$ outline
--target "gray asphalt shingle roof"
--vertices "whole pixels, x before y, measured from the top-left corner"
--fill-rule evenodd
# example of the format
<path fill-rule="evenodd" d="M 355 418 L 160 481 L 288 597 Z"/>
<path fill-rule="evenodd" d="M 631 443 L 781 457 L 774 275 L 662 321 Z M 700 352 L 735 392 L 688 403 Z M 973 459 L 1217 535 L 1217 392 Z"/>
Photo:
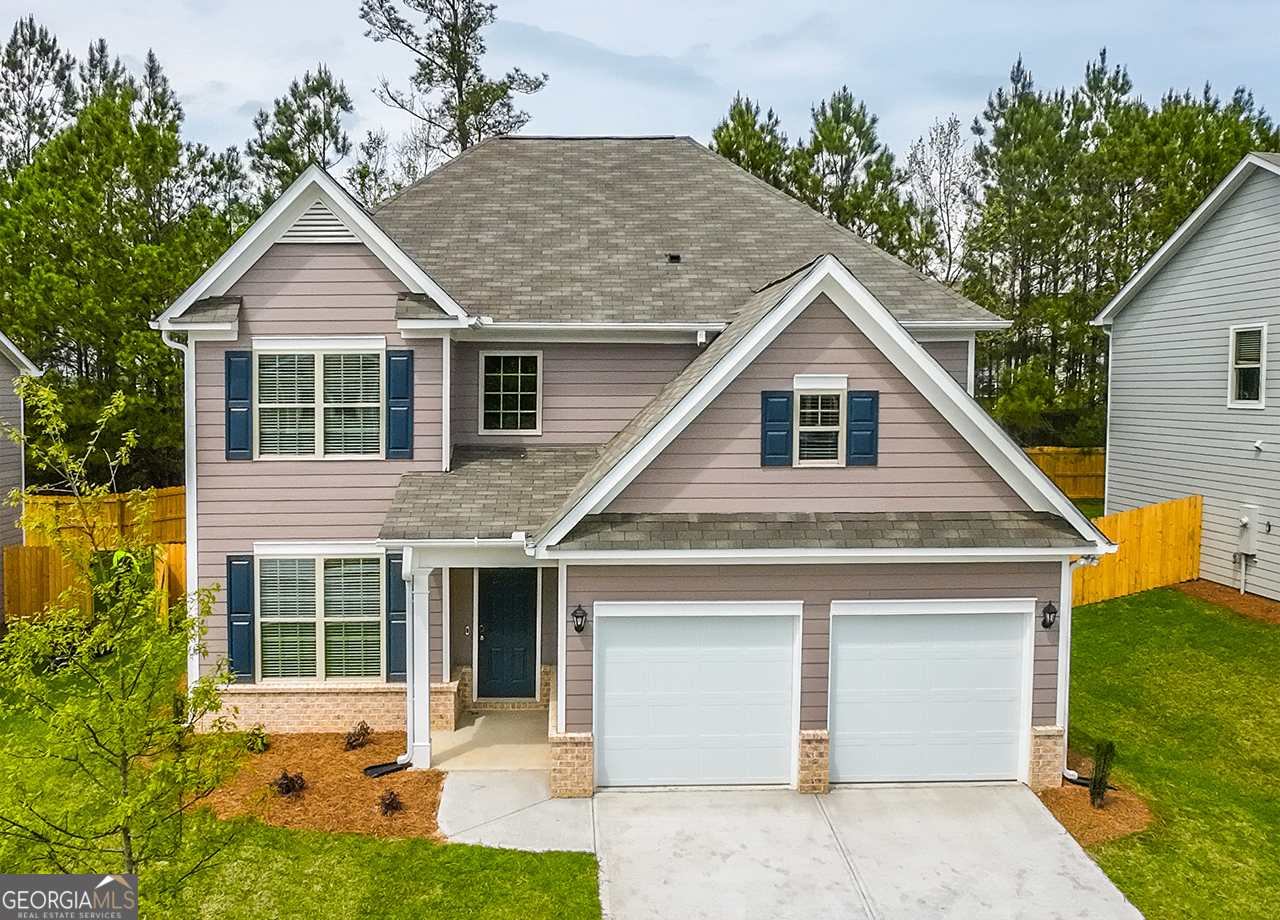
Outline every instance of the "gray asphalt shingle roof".
<path fill-rule="evenodd" d="M 215 296 L 198 300 L 186 309 L 181 315 L 174 317 L 172 321 L 175 326 L 211 323 L 229 323 L 237 320 L 243 298 L 236 296 Z"/>
<path fill-rule="evenodd" d="M 379 536 L 393 540 L 460 539 L 506 539 L 515 531 L 532 531 L 552 513 L 598 455 L 598 447 L 535 448 L 456 448 L 451 472 L 417 471 L 403 474 Z"/>
<path fill-rule="evenodd" d="M 1079 547 L 1084 541 L 1070 524 L 1047 512 L 889 512 L 873 513 L 599 514 L 587 516 L 556 546 L 566 550 L 671 550 L 797 548 L 885 549 Z"/>
<path fill-rule="evenodd" d="M 728 321 L 753 291 L 826 253 L 834 253 L 899 321 L 990 321 L 998 318 L 687 138 L 555 138 L 504 137 L 485 140 L 374 209 L 371 216 L 402 249 L 471 315 L 487 315 L 498 321 L 637 322 L 717 322 Z"/>

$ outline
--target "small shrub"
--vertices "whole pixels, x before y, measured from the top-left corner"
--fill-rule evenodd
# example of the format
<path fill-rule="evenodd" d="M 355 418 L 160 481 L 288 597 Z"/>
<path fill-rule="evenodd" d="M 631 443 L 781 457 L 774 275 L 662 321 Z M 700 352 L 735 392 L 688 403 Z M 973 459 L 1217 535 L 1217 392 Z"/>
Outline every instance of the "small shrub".
<path fill-rule="evenodd" d="M 279 778 L 268 783 L 280 796 L 295 797 L 306 788 L 306 782 L 301 773 L 289 774 L 286 769 Z"/>
<path fill-rule="evenodd" d="M 344 750 L 349 751 L 365 746 L 370 741 L 373 731 L 363 719 L 354 729 L 345 736 L 345 745 Z"/>
<path fill-rule="evenodd" d="M 1115 744 L 1111 741 L 1105 740 L 1098 743 L 1095 750 L 1093 771 L 1089 786 L 1091 806 L 1099 809 L 1103 807 L 1113 761 L 1115 756 Z"/>
<path fill-rule="evenodd" d="M 247 751 L 254 754 L 266 752 L 270 746 L 270 742 L 269 737 L 264 728 L 261 724 L 256 724 L 253 728 L 248 731 L 245 736 L 245 746 Z"/>
<path fill-rule="evenodd" d="M 396 792 L 391 789 L 386 789 L 379 798 L 379 807 L 380 813 L 384 816 L 389 816 L 403 809 L 403 805 Z"/>

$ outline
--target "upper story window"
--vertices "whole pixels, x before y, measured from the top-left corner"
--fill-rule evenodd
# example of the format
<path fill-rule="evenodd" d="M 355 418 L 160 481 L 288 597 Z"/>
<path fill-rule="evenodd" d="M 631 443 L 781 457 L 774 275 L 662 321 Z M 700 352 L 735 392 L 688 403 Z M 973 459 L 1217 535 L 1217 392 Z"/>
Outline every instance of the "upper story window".
<path fill-rule="evenodd" d="M 847 390 L 847 377 L 843 375 L 795 375 L 792 390 L 762 391 L 761 440 L 761 465 L 766 466 L 864 466 L 878 464 L 879 391 Z"/>
<path fill-rule="evenodd" d="M 347 339 L 255 339 L 253 352 L 227 351 L 226 356 L 226 457 L 232 461 L 259 458 L 411 458 L 413 454 L 413 352 L 386 350 L 382 337 L 354 337 Z"/>
<path fill-rule="evenodd" d="M 482 352 L 480 356 L 480 432 L 485 433 L 507 433 L 540 434 L 541 416 L 541 353 Z"/>
<path fill-rule="evenodd" d="M 1252 408 L 1264 408 L 1266 334 L 1266 324 L 1252 326 L 1237 326 L 1231 328 L 1230 355 L 1230 375 L 1228 401 L 1229 407 Z"/>

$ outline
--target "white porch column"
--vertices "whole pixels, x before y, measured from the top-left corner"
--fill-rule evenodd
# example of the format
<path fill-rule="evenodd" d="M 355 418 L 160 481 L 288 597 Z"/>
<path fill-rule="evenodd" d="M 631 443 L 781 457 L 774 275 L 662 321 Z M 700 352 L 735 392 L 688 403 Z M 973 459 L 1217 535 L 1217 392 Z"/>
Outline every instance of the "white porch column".
<path fill-rule="evenodd" d="M 415 568 L 412 572 L 408 602 L 409 634 L 409 646 L 407 650 L 408 681 L 411 697 L 409 702 L 408 747 L 415 769 L 428 769 L 431 764 L 431 747 L 430 724 L 431 720 L 429 622 L 429 579 L 433 568 Z"/>

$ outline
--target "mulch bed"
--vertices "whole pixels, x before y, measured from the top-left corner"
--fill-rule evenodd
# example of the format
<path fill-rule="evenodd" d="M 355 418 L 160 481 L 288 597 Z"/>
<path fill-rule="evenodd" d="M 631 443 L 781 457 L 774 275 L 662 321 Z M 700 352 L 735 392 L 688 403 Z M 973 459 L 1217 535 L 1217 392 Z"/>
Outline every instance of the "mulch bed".
<path fill-rule="evenodd" d="M 1136 794 L 1122 788 L 1108 790 L 1102 809 L 1091 807 L 1088 788 L 1064 782 L 1063 787 L 1038 792 L 1040 799 L 1073 838 L 1085 848 L 1145 830 L 1153 821 L 1154 817 L 1145 802 Z M 1089 776 L 1093 770 L 1091 759 L 1068 750 L 1068 765 L 1083 777 Z"/>
<path fill-rule="evenodd" d="M 1238 589 L 1199 579 L 1174 585 L 1178 590 L 1206 601 L 1260 621 L 1273 624 L 1280 624 L 1280 603 L 1254 594 L 1241 594 Z"/>
<path fill-rule="evenodd" d="M 368 745 L 345 752 L 343 733 L 271 734 L 269 750 L 250 756 L 244 767 L 210 797 L 210 803 L 220 818 L 248 815 L 273 826 L 329 832 L 359 833 L 381 837 L 422 837 L 444 842 L 437 824 L 437 815 L 445 774 L 437 770 L 405 770 L 374 779 L 363 776 L 364 767 L 395 760 L 405 749 L 405 732 L 374 732 Z M 284 773 L 302 773 L 307 787 L 296 796 L 280 796 L 266 784 Z M 387 817 L 381 814 L 377 803 L 386 790 L 394 790 L 404 808 Z"/>

